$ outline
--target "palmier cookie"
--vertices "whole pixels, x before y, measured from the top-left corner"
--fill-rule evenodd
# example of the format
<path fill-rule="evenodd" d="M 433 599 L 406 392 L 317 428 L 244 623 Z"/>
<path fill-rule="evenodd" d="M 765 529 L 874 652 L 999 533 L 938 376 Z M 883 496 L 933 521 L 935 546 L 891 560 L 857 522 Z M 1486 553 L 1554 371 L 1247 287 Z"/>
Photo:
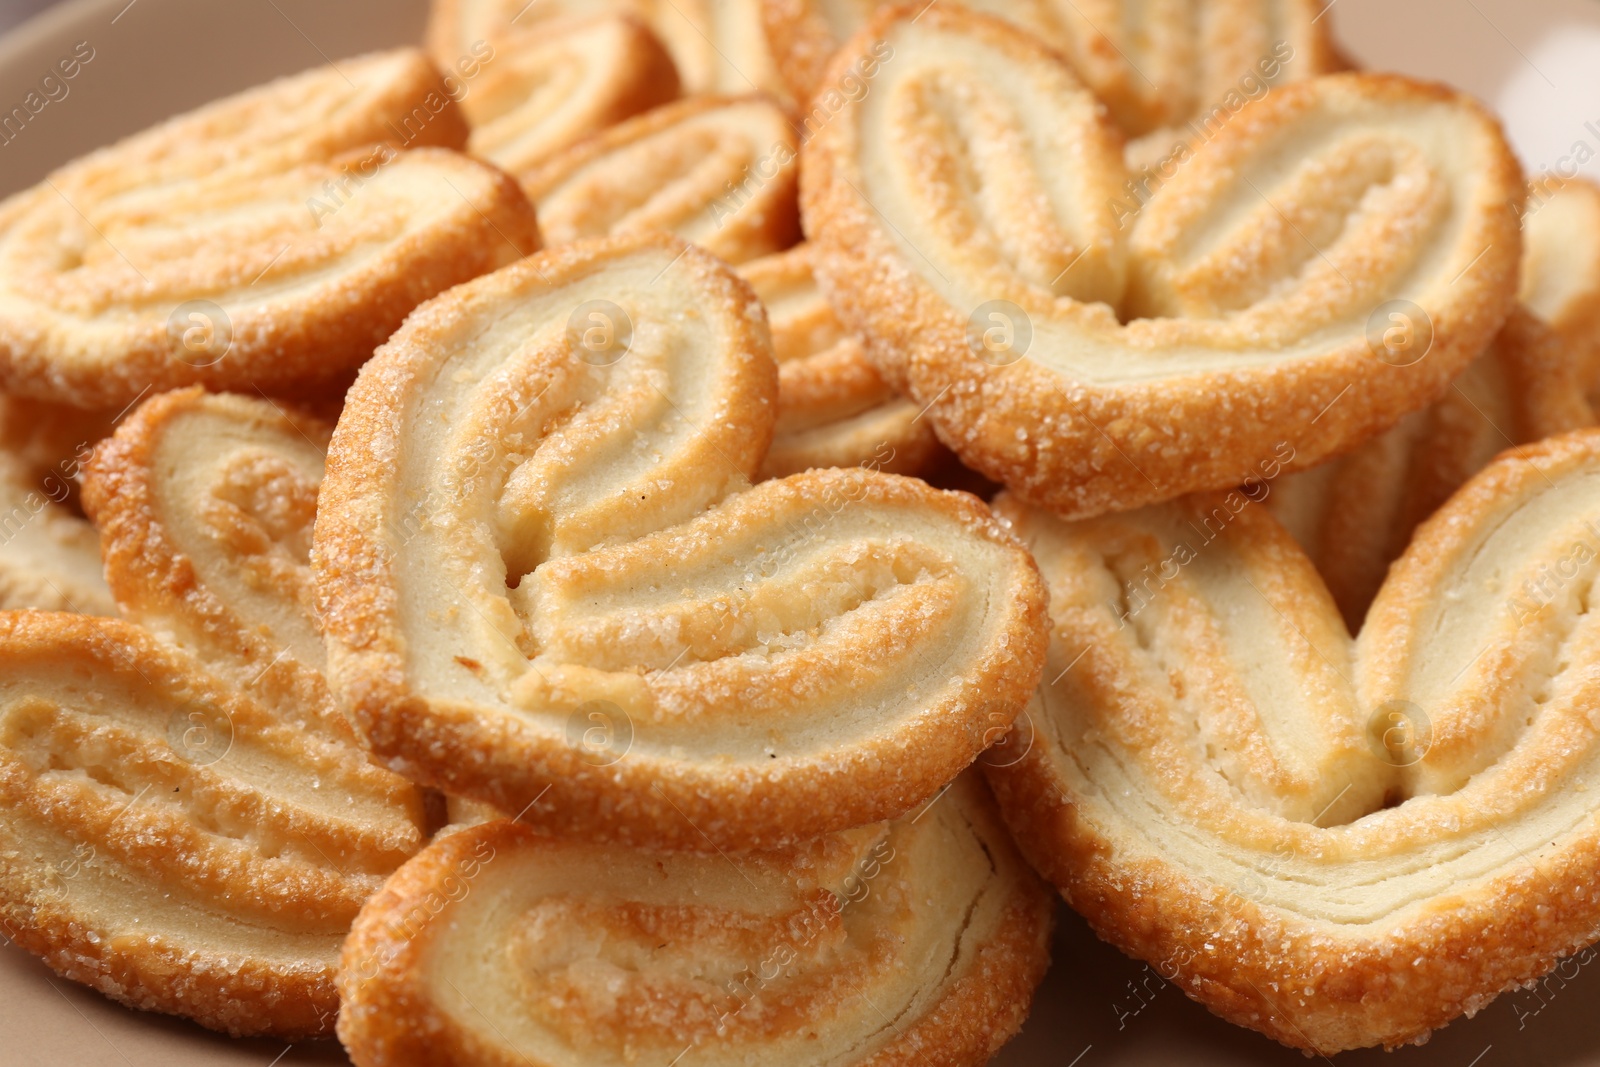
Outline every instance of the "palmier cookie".
<path fill-rule="evenodd" d="M 1341 69 L 1342 62 L 1329 37 L 1321 3 L 1310 0 L 1188 0 L 1153 7 L 1120 0 L 970 0 L 965 7 L 1008 20 L 1067 59 L 1129 137 L 1160 134 L 1182 137 L 1184 123 L 1223 123 L 1247 101 L 1265 94 L 1274 86 Z M 775 61 L 796 99 L 805 103 L 832 89 L 850 90 L 852 84 L 829 76 L 828 64 L 841 45 L 891 2 L 883 0 L 763 0 L 762 16 Z"/>
<path fill-rule="evenodd" d="M 84 500 L 103 528 L 109 577 L 126 613 L 148 624 L 33 613 L 0 613 L 0 912 L 8 935 L 60 972 L 135 1007 L 180 1014 L 229 1033 L 323 1034 L 330 1032 L 338 1001 L 332 982 L 339 946 L 361 903 L 423 842 L 423 808 L 416 788 L 368 760 L 314 668 L 320 657 L 297 570 L 303 570 L 326 429 L 305 418 L 292 424 L 264 400 L 205 396 L 194 390 L 148 401 L 95 456 L 86 474 Z"/>
<path fill-rule="evenodd" d="M 1563 322 L 1562 329 L 1520 304 L 1487 351 L 1464 370 L 1441 399 L 1349 454 L 1295 474 L 1266 489 L 1273 510 L 1314 562 L 1352 632 L 1356 632 L 1392 561 L 1405 549 L 1416 526 L 1503 449 L 1594 424 L 1594 411 L 1584 395 L 1590 383 L 1595 317 L 1586 306 L 1581 264 L 1591 264 L 1600 282 L 1600 214 L 1587 229 L 1574 217 L 1567 232 L 1560 233 L 1525 210 L 1521 293 L 1538 295 L 1541 307 Z M 1600 195 L 1586 201 L 1600 207 Z"/>
<path fill-rule="evenodd" d="M 333 437 L 313 552 L 332 681 L 380 760 L 445 793 L 487 802 L 551 833 L 677 848 L 761 848 L 900 815 L 941 787 L 1002 734 L 1034 688 L 1043 647 L 1043 591 L 1032 563 L 977 499 L 867 469 L 817 471 L 746 488 L 759 472 L 776 416 L 776 373 L 762 307 L 746 285 L 705 252 L 662 235 L 557 248 L 455 290 L 420 309 L 363 370 Z"/>
<path fill-rule="evenodd" d="M 1553 327 L 1571 347 L 1582 368 L 1583 386 L 1592 402 L 1600 398 L 1600 185 L 1584 179 L 1563 180 L 1549 177 L 1532 184 L 1523 215 L 1524 256 L 1520 298 L 1531 311 Z"/>
<path fill-rule="evenodd" d="M 1019 1028 L 1047 963 L 1050 895 L 1017 855 L 980 780 L 966 775 L 927 808 L 899 820 L 837 833 L 785 849 L 737 856 L 660 853 L 546 838 L 505 819 L 446 836 L 409 862 L 363 910 L 342 955 L 340 1036 L 358 1067 L 515 1064 L 543 1067 L 626 1061 L 667 1064 L 677 1056 L 708 1064 L 967 1065 L 983 1065 Z"/>
<path fill-rule="evenodd" d="M 800 237 L 797 192 L 798 141 L 786 113 L 767 97 L 701 97 L 667 105 L 619 124 L 571 148 L 533 170 L 521 173 L 525 190 L 537 206 L 543 237 L 551 247 L 583 238 L 654 231 L 672 232 L 735 265 L 788 248 Z"/>
<path fill-rule="evenodd" d="M 846 333 L 813 279 L 810 246 L 803 245 L 747 264 L 740 270 L 768 311 L 775 356 L 779 364 L 779 412 L 773 441 L 761 470 L 762 477 L 780 477 L 818 467 L 866 466 L 893 473 L 920 475 L 947 455 L 917 407 L 894 393 L 863 354 L 858 340 Z"/>
<path fill-rule="evenodd" d="M 892 11 L 858 35 L 836 60 L 842 70 L 882 40 L 895 50 L 867 96 L 845 108 L 803 148 L 802 201 L 819 279 L 847 327 L 857 330 L 889 382 L 927 409 L 942 437 L 970 466 L 1068 518 L 1235 484 L 1288 437 L 1305 467 L 1369 438 L 1437 396 L 1498 331 L 1514 299 L 1520 242 L 1514 206 L 1523 194 L 1516 163 L 1495 122 L 1478 105 L 1445 90 L 1393 77 L 1334 74 L 1272 91 L 1195 149 L 1143 205 L 1126 183 L 1118 142 L 1094 98 L 1055 56 L 998 20 L 935 6 L 920 16 Z M 1397 335 L 1387 324 L 1401 311 L 1411 327 Z"/>
<path fill-rule="evenodd" d="M 479 77 L 464 85 L 458 99 L 471 127 L 470 152 L 512 172 L 530 170 L 571 145 L 614 124 L 678 97 L 679 79 L 668 52 L 646 26 L 631 17 L 609 16 L 536 24 L 511 33 L 486 46 Z"/>
<path fill-rule="evenodd" d="M 693 95 L 763 92 L 782 95 L 785 85 L 773 61 L 761 21 L 760 0 L 433 0 L 428 27 L 428 47 L 436 62 L 447 71 L 485 45 L 502 55 L 502 41 L 524 32 L 542 33 L 551 23 L 574 15 L 617 14 L 632 16 L 650 27 L 671 55 L 685 93 Z"/>
<path fill-rule="evenodd" d="M 537 243 L 531 207 L 507 175 L 455 153 L 431 146 L 462 147 L 468 132 L 439 75 L 419 51 L 399 51 L 350 60 L 266 85 L 203 107 L 70 164 L 36 187 L 0 203 L 0 390 L 89 407 L 120 408 L 149 390 L 194 383 L 287 394 L 342 383 L 419 301 L 533 250 Z"/>
<path fill-rule="evenodd" d="M 1596 936 L 1600 903 L 1587 889 L 1600 873 L 1600 828 L 1593 784 L 1600 760 L 1592 719 L 1600 630 L 1586 609 L 1600 565 L 1600 431 L 1588 430 L 1516 450 L 1487 467 L 1418 530 L 1352 642 L 1315 570 L 1265 508 L 1224 494 L 1201 495 L 1141 511 L 1068 524 L 1010 498 L 998 504 L 1032 548 L 1050 584 L 1054 630 L 1041 704 L 1031 709 L 1032 747 L 1023 759 L 989 774 L 1024 852 L 1106 939 L 1174 976 L 1176 985 L 1223 1017 L 1316 1053 L 1410 1042 L 1543 973 Z"/>

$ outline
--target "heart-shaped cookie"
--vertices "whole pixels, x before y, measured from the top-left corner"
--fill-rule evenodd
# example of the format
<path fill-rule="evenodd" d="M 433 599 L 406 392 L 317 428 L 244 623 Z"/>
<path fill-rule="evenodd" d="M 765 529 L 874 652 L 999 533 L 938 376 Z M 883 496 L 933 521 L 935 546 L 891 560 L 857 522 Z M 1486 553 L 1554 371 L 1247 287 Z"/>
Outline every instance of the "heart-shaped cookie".
<path fill-rule="evenodd" d="M 894 50 L 864 97 L 847 103 L 803 148 L 802 205 L 819 279 L 847 327 L 863 332 L 869 354 L 891 383 L 927 409 L 942 437 L 967 464 L 1069 518 L 1239 483 L 1289 440 L 1302 467 L 1349 449 L 1434 399 L 1500 329 L 1516 295 L 1522 184 L 1516 163 L 1493 118 L 1456 93 L 1391 76 L 1332 75 L 1278 88 L 1189 137 L 1155 172 L 1130 176 L 1101 105 L 1056 55 L 1001 21 L 937 5 L 920 16 L 892 11 L 862 31 L 834 62 L 841 72 L 883 42 Z"/>
<path fill-rule="evenodd" d="M 672 854 L 545 838 L 506 820 L 445 835 L 404 867 L 364 909 L 343 952 L 339 1034 L 359 1067 L 430 1063 L 556 1065 L 604 1062 L 670 1063 L 675 1059 L 723 1067 L 754 1062 L 852 1067 L 927 1064 L 974 1067 L 985 1063 L 1020 1026 L 1047 961 L 1051 900 L 1013 848 L 981 782 L 965 776 L 933 802 L 900 820 L 833 834 L 785 849 L 735 856 Z"/>
<path fill-rule="evenodd" d="M 304 590 L 311 519 L 328 427 L 306 417 L 290 418 L 264 401 L 188 391 L 148 400 L 97 452 L 86 471 L 84 501 L 102 528 L 109 580 L 125 611 L 143 623 L 29 612 L 0 613 L 0 913 L 7 935 L 61 973 L 136 1007 L 179 1014 L 228 1033 L 327 1034 L 339 1005 L 332 981 L 340 945 L 359 907 L 424 840 L 423 804 L 414 786 L 371 762 L 334 706 L 317 669 L 322 651 Z"/>
<path fill-rule="evenodd" d="M 193 384 L 281 393 L 340 387 L 417 302 L 518 257 L 538 246 L 531 206 L 506 175 L 445 148 L 463 147 L 468 131 L 437 70 L 416 50 L 404 50 L 340 62 L 220 100 L 80 159 L 0 204 L 0 390 L 114 411 L 153 390 Z"/>
<path fill-rule="evenodd" d="M 334 685 L 380 758 L 410 777 L 566 835 L 688 849 L 769 847 L 902 814 L 950 780 L 1002 734 L 1035 687 L 1043 643 L 1043 591 L 1032 563 L 978 499 L 865 469 L 815 471 L 754 486 L 775 423 L 777 375 L 763 309 L 747 285 L 704 251 L 661 235 L 555 248 L 446 294 L 418 311 L 362 371 L 335 432 L 317 523 L 314 559 Z"/>
<path fill-rule="evenodd" d="M 1600 930 L 1600 808 L 1593 793 L 1600 757 L 1594 708 L 1600 679 L 1600 629 L 1589 609 L 1600 562 L 1600 431 L 1587 430 L 1509 452 L 1476 476 L 1421 528 L 1378 595 L 1353 643 L 1315 570 L 1267 509 L 1238 494 L 1200 495 L 1135 512 L 1068 524 L 1010 498 L 997 504 L 1035 553 L 1050 586 L 1054 630 L 1041 700 L 1030 712 L 1032 747 L 1021 761 L 988 771 L 1023 851 L 1108 941 L 1158 966 L 1178 987 L 1225 1018 L 1311 1052 L 1410 1042 L 1545 972 Z"/>

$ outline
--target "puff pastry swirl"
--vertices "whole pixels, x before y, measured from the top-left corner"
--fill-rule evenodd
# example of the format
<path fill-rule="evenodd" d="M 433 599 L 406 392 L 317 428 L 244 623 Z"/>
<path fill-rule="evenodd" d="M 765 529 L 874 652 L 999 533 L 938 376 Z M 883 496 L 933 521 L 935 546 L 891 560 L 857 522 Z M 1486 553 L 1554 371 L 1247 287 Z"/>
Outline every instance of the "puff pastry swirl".
<path fill-rule="evenodd" d="M 672 60 L 654 34 L 632 17 L 613 16 L 556 21 L 546 25 L 536 24 L 497 39 L 477 79 L 464 85 L 459 97 L 462 110 L 473 129 L 468 145 L 472 153 L 514 173 L 534 169 L 562 150 L 618 122 L 677 98 L 680 83 Z"/>
<path fill-rule="evenodd" d="M 147 624 L 39 613 L 0 613 L 0 910 L 8 935 L 59 972 L 136 1007 L 179 1014 L 232 1034 L 269 1033 L 293 1037 L 329 1033 L 338 1004 L 332 980 L 340 945 L 361 903 L 423 842 L 423 807 L 416 788 L 368 760 L 316 671 L 321 655 L 303 589 L 311 521 L 327 429 L 306 418 L 294 424 L 265 401 L 206 396 L 195 389 L 150 400 L 100 449 L 86 473 L 84 500 L 102 527 L 111 584 L 126 612 Z"/>
<path fill-rule="evenodd" d="M 520 176 L 537 207 L 544 238 L 552 247 L 582 238 L 656 231 L 671 232 L 734 264 L 787 249 L 800 237 L 796 176 L 799 146 L 787 115 L 772 100 L 762 97 L 701 97 L 664 106 L 612 127 Z"/>
<path fill-rule="evenodd" d="M 360 905 L 421 842 L 414 792 L 355 748 L 308 734 L 205 670 L 197 661 L 126 622 L 74 615 L 5 611 L 0 622 L 0 913 L 8 936 L 58 972 L 133 1007 L 179 1014 L 233 1035 L 267 1033 L 296 1037 L 328 1033 L 338 1004 L 332 982 L 339 948 Z"/>
<path fill-rule="evenodd" d="M 396 769 L 448 793 L 491 803 L 551 832 L 668 847 L 762 848 L 900 814 L 942 786 L 1002 734 L 1037 682 L 1043 597 L 1033 565 L 977 499 L 864 469 L 813 472 L 750 487 L 773 433 L 777 376 L 764 315 L 749 288 L 705 252 L 660 235 L 557 248 L 451 292 L 420 310 L 363 371 L 334 435 L 314 545 L 317 579 L 335 686 L 378 755 Z"/>
<path fill-rule="evenodd" d="M 0 205 L 0 390 L 89 407 L 123 407 L 147 391 L 191 384 L 297 394 L 341 384 L 417 303 L 448 287 L 519 257 L 538 245 L 531 207 L 506 175 L 441 147 L 462 148 L 468 132 L 438 73 L 418 51 L 405 50 L 345 61 L 223 99 L 82 158 Z"/>
<path fill-rule="evenodd" d="M 926 405 L 943 439 L 968 465 L 1070 518 L 1235 484 L 1290 438 L 1301 466 L 1312 464 L 1374 435 L 1433 399 L 1497 333 L 1514 300 L 1520 241 L 1514 207 L 1523 195 L 1518 168 L 1496 124 L 1479 106 L 1446 90 L 1389 76 L 1332 75 L 1281 88 L 1244 108 L 1204 145 L 1196 145 L 1159 188 L 1129 183 L 1118 142 L 1094 97 L 1054 55 L 1001 21 L 935 5 L 919 17 L 892 11 L 863 30 L 834 62 L 841 71 L 881 39 L 895 49 L 867 96 L 846 106 L 805 145 L 801 200 L 822 286 L 892 385 Z"/>
<path fill-rule="evenodd" d="M 1105 938 L 1164 969 L 1185 992 L 1229 1020 L 1314 1052 L 1410 1042 L 1541 974 L 1596 936 L 1600 906 L 1588 890 L 1600 872 L 1600 825 L 1593 786 L 1600 758 L 1593 719 L 1599 634 L 1590 611 L 1600 559 L 1600 431 L 1587 430 L 1520 449 L 1485 468 L 1423 526 L 1379 593 L 1358 640 L 1352 642 L 1315 570 L 1263 506 L 1209 494 L 1069 525 L 1009 498 L 999 504 L 1034 551 L 1050 583 L 1054 629 L 1042 704 L 1034 709 L 1035 745 L 1018 763 L 987 769 L 1023 851 Z"/>
<path fill-rule="evenodd" d="M 359 1067 L 435 1064 L 558 1067 L 631 1061 L 668 1063 L 685 1053 L 716 1067 L 753 1062 L 839 1066 L 983 1065 L 1018 1028 L 1047 961 L 1049 896 L 1016 854 L 980 782 L 965 777 L 916 816 L 828 836 L 787 849 L 726 858 L 711 854 L 665 854 L 546 839 L 510 821 L 493 822 L 444 837 L 410 863 L 365 907 L 342 957 L 340 1035 Z"/>

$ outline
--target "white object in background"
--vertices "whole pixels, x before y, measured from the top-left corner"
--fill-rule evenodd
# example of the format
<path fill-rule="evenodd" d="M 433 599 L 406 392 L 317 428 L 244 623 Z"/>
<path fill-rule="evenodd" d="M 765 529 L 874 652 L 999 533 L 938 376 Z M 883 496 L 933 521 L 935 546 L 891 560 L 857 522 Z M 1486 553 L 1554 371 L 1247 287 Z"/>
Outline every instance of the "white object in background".
<path fill-rule="evenodd" d="M 1600 3 L 1588 0 L 1409 0 L 1334 0 L 1329 10 L 1338 38 L 1361 66 L 1377 70 L 1391 70 L 1450 83 L 1482 99 L 1499 114 L 1530 178 L 1562 168 L 1600 179 Z M 1591 161 L 1577 165 L 1578 154 Z"/>

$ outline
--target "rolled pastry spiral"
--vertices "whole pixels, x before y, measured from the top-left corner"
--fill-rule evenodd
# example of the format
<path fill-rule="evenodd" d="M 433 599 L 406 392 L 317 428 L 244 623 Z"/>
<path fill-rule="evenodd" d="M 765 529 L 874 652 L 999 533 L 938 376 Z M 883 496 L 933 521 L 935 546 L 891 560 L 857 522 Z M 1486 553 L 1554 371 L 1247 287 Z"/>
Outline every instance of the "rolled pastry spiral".
<path fill-rule="evenodd" d="M 917 407 L 893 392 L 865 356 L 857 339 L 846 333 L 813 279 L 810 246 L 804 245 L 748 263 L 740 270 L 768 311 L 775 354 L 779 364 L 779 414 L 772 443 L 762 469 L 762 477 L 780 477 L 817 467 L 865 466 L 892 473 L 921 475 L 945 455 L 929 422 L 921 418 Z"/>
<path fill-rule="evenodd" d="M 8 936 L 56 971 L 133 1007 L 179 1014 L 233 1035 L 267 1033 L 296 1037 L 330 1032 L 338 1001 L 332 982 L 341 943 L 360 905 L 421 842 L 412 789 L 370 763 L 356 747 L 309 735 L 205 670 L 198 662 L 127 622 L 74 615 L 0 612 L 0 876 L 0 912 Z"/>
<path fill-rule="evenodd" d="M 479 50 L 488 57 L 477 62 L 477 77 L 465 85 L 458 100 L 473 130 L 467 146 L 473 154 L 514 173 L 530 170 L 579 141 L 621 121 L 677 98 L 680 84 L 671 58 L 654 34 L 632 17 L 609 16 L 540 23 L 509 33 Z"/>
<path fill-rule="evenodd" d="M 1042 646 L 1043 594 L 1033 565 L 977 499 L 871 470 L 820 470 L 747 488 L 760 469 L 776 417 L 776 373 L 764 313 L 750 288 L 704 251 L 660 235 L 557 247 L 443 296 L 417 312 L 362 372 L 334 435 L 317 523 L 314 563 L 334 685 L 379 758 L 410 777 L 564 835 L 686 849 L 768 847 L 901 814 L 937 790 L 1001 735 L 1034 688 Z"/>
<path fill-rule="evenodd" d="M 551 247 L 584 238 L 657 231 L 671 232 L 735 265 L 786 249 L 800 238 L 796 176 L 799 146 L 788 116 L 768 97 L 701 97 L 666 105 L 610 128 L 518 177 L 537 208 L 544 239 Z"/>
<path fill-rule="evenodd" d="M 340 1035 L 358 1067 L 396 1067 L 421 1063 L 561 1067 L 600 1063 L 668 1063 L 685 1053 L 714 1067 L 753 1062 L 839 1066 L 983 1065 L 1020 1026 L 1048 958 L 1049 895 L 1016 854 L 981 783 L 968 775 L 918 814 L 778 850 L 726 858 L 713 854 L 667 854 L 545 838 L 503 819 L 445 836 L 405 866 L 364 909 L 342 957 Z"/>
<path fill-rule="evenodd" d="M 524 254 L 537 245 L 531 208 L 506 175 L 438 146 L 464 147 L 467 130 L 437 71 L 418 51 L 404 50 L 345 61 L 226 98 L 82 158 L 0 205 L 0 390 L 87 407 L 121 408 L 147 391 L 191 384 L 302 393 L 343 382 L 419 301 Z"/>
<path fill-rule="evenodd" d="M 330 1033 L 338 1004 L 333 977 L 340 945 L 360 905 L 423 842 L 423 809 L 415 787 L 371 762 L 333 706 L 324 682 L 303 577 L 326 428 L 304 419 L 293 425 L 268 402 L 191 391 L 149 400 L 97 453 L 86 472 L 84 500 L 102 527 L 110 582 L 126 613 L 144 623 L 40 613 L 0 613 L 0 912 L 7 934 L 59 972 L 135 1007 L 184 1015 L 218 1030 L 296 1037 Z"/>
<path fill-rule="evenodd" d="M 760 0 L 434 0 L 429 17 L 428 48 L 436 62 L 446 71 L 481 42 L 499 50 L 501 39 L 576 14 L 627 14 L 649 26 L 670 52 L 686 95 L 763 93 L 784 94 L 784 84 L 770 53 L 761 20 Z"/>
<path fill-rule="evenodd" d="M 1539 222 L 1541 189 L 1535 187 L 1524 215 L 1524 246 L 1520 288 L 1523 301 L 1537 301 L 1538 313 L 1521 301 L 1491 346 L 1453 382 L 1444 397 L 1349 454 L 1288 477 L 1270 488 L 1270 506 L 1315 563 L 1352 632 L 1356 632 L 1391 563 L 1405 549 L 1416 526 L 1503 449 L 1595 424 L 1594 410 L 1584 395 L 1591 386 L 1600 319 L 1589 305 L 1600 289 L 1600 188 L 1584 183 Z"/>
<path fill-rule="evenodd" d="M 1004 23 L 937 5 L 916 19 L 892 12 L 863 30 L 834 62 L 841 72 L 883 42 L 893 49 L 868 94 L 842 108 L 804 147 L 802 202 L 821 286 L 893 386 L 928 408 L 941 437 L 968 465 L 1069 518 L 1238 483 L 1287 436 L 1305 467 L 1370 437 L 1437 396 L 1498 331 L 1514 299 L 1520 242 L 1514 207 L 1523 195 L 1516 163 L 1493 120 L 1480 107 L 1446 90 L 1392 77 L 1337 74 L 1274 90 L 1173 160 L 1164 183 L 1131 182 L 1097 101 L 1056 57 Z"/>
<path fill-rule="evenodd" d="M 1320 1052 L 1410 1042 L 1541 974 L 1596 936 L 1600 904 L 1588 889 L 1600 872 L 1600 826 L 1593 787 L 1600 760 L 1592 716 L 1600 635 L 1589 609 L 1600 562 L 1600 431 L 1586 430 L 1523 448 L 1490 464 L 1423 525 L 1377 597 L 1358 640 L 1352 642 L 1314 569 L 1266 509 L 1238 494 L 1201 495 L 1140 511 L 1068 524 L 1010 498 L 998 504 L 1033 550 L 1050 586 L 1054 629 L 1041 703 L 1031 710 L 1034 744 L 1023 760 L 987 770 L 1023 851 L 1107 940 L 1152 963 L 1213 1012 L 1295 1047 Z"/>
<path fill-rule="evenodd" d="M 1323 6 L 1313 0 L 1190 0 L 1152 5 L 1116 0 L 971 0 L 964 7 L 1008 20 L 1067 59 L 1129 137 L 1156 135 L 1151 143 L 1165 149 L 1160 134 L 1180 135 L 1183 123 L 1209 121 L 1216 109 L 1238 110 L 1237 101 L 1259 95 L 1268 88 L 1343 68 L 1322 18 Z M 775 61 L 796 99 L 805 102 L 841 84 L 829 75 L 828 64 L 840 47 L 878 12 L 893 6 L 890 0 L 762 0 L 762 16 Z M 900 5 L 918 15 L 922 5 Z"/>

